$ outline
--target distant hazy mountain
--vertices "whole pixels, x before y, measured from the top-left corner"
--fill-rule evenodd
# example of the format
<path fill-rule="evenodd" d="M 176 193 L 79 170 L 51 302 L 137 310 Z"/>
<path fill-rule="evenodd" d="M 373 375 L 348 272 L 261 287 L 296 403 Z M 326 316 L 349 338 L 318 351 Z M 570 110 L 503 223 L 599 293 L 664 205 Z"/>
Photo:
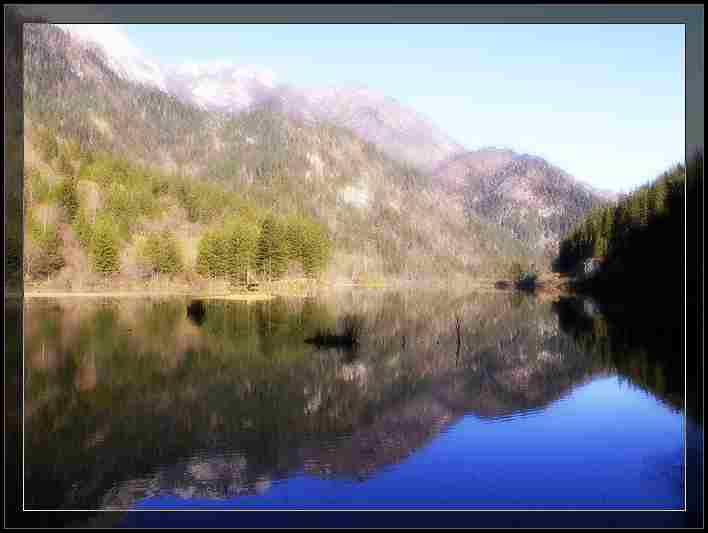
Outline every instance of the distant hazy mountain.
<path fill-rule="evenodd" d="M 363 86 L 347 86 L 306 89 L 283 84 L 276 84 L 274 74 L 268 70 L 219 62 L 205 65 L 191 65 L 174 69 L 167 74 L 167 87 L 172 94 L 208 110 L 238 112 L 269 102 L 278 102 L 285 113 L 294 118 L 311 122 L 325 121 L 352 130 L 365 140 L 373 143 L 386 154 L 404 163 L 411 164 L 420 169 L 428 171 L 441 161 L 464 148 L 446 135 L 429 120 L 394 99 Z"/>
<path fill-rule="evenodd" d="M 275 74 L 268 70 L 255 67 L 245 67 L 221 61 L 204 64 L 187 64 L 168 70 L 166 76 L 168 90 L 173 94 L 206 110 L 233 112 L 240 112 L 256 106 L 272 98 L 275 87 Z"/>
<path fill-rule="evenodd" d="M 464 151 L 464 147 L 449 137 L 428 119 L 394 99 L 364 86 L 343 86 L 306 90 L 284 89 L 277 93 L 287 111 L 295 115 L 300 112 L 306 117 L 325 120 L 350 129 L 366 140 L 373 143 L 388 155 L 402 162 L 410 164 L 424 171 L 430 171 L 440 162 L 456 153 Z"/>
<path fill-rule="evenodd" d="M 516 155 L 513 151 L 506 149 L 487 148 L 482 150 L 460 152 L 443 161 L 437 165 L 432 174 L 440 186 L 452 192 L 462 192 L 468 182 L 468 176 L 486 176 L 492 174 L 501 167 L 513 160 Z"/>
<path fill-rule="evenodd" d="M 587 211 L 607 199 L 591 188 L 539 157 L 525 154 L 518 154 L 510 150 L 490 148 L 456 155 L 438 166 L 433 175 L 433 182 L 451 192 L 462 196 L 468 213 L 474 214 L 508 229 L 519 239 L 536 247 L 547 248 L 552 252 L 563 235 L 579 222 Z"/>

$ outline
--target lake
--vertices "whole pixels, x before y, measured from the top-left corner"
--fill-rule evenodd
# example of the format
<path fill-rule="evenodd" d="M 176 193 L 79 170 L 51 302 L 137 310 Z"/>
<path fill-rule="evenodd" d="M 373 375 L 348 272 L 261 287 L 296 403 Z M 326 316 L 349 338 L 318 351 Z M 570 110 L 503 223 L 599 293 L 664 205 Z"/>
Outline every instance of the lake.
<path fill-rule="evenodd" d="M 680 350 L 659 357 L 634 333 L 625 336 L 587 301 L 571 300 L 559 305 L 511 292 L 457 293 L 360 289 L 334 292 L 324 297 L 245 302 L 176 298 L 152 299 L 31 299 L 24 303 L 24 508 L 29 509 L 680 509 L 684 508 L 684 433 L 682 357 Z M 325 331 L 337 336 L 349 324 L 357 324 L 353 346 L 323 346 L 311 340 Z"/>

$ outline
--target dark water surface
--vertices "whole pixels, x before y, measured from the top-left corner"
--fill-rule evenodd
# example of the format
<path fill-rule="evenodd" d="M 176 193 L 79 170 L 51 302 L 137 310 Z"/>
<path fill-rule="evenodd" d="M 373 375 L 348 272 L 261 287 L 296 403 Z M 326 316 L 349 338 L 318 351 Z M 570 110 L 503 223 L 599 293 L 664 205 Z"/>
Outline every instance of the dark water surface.
<path fill-rule="evenodd" d="M 357 290 L 315 299 L 284 299 L 254 303 L 169 299 L 33 300 L 25 302 L 24 509 L 228 509 L 232 508 L 387 509 L 680 509 L 684 507 L 684 444 L 683 381 L 680 350 L 659 359 L 632 342 L 617 342 L 615 333 L 587 302 L 561 306 L 503 292 L 464 295 Z M 351 323 L 358 342 L 352 348 L 325 347 L 306 341 L 324 330 L 338 335 Z"/>

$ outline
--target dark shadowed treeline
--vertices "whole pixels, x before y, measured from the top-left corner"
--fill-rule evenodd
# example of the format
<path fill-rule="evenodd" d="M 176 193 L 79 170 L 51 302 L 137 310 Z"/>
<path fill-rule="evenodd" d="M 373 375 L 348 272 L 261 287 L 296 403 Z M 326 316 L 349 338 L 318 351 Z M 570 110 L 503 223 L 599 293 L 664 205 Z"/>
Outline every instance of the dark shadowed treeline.
<path fill-rule="evenodd" d="M 688 216 L 688 227 L 695 223 L 696 211 L 685 211 L 686 199 L 695 199 L 702 175 L 702 153 L 691 159 L 687 168 L 680 164 L 661 175 L 652 183 L 641 187 L 615 204 L 595 210 L 562 241 L 557 260 L 557 269 L 568 272 L 578 268 L 585 259 L 600 258 L 603 264 L 598 275 L 578 283 L 580 289 L 617 296 L 648 297 L 683 307 L 685 254 L 684 218 Z M 691 268 L 690 277 L 695 286 L 695 274 Z"/>
<path fill-rule="evenodd" d="M 582 321 L 574 320 L 574 336 L 594 346 L 606 345 L 606 351 L 632 354 L 619 361 L 640 383 L 666 385 L 670 403 L 686 402 L 686 412 L 696 420 L 702 420 L 701 405 L 694 400 L 700 397 L 703 383 L 695 377 L 702 376 L 700 357 L 695 357 L 690 343 L 700 301 L 699 273 L 700 241 L 693 241 L 691 229 L 700 223 L 703 179 L 703 152 L 699 152 L 689 159 L 686 167 L 679 165 L 661 175 L 658 179 L 624 198 L 615 206 L 595 211 L 562 242 L 557 263 L 561 270 L 572 271 L 585 259 L 594 257 L 603 259 L 598 274 L 575 282 L 579 292 L 591 294 L 600 301 L 601 317 L 591 319 L 583 326 Z M 656 362 L 664 368 L 663 375 L 650 369 Z M 682 396 L 684 379 L 688 389 Z M 598 327 L 605 332 L 601 335 L 596 334 Z M 564 311 L 573 309 L 566 305 Z"/>

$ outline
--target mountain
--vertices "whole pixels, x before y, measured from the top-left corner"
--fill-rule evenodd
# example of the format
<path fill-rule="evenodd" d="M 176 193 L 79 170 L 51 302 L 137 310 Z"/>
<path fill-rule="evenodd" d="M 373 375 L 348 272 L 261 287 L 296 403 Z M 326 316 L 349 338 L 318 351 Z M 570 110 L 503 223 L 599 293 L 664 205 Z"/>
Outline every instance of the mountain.
<path fill-rule="evenodd" d="M 269 103 L 293 119 L 310 124 L 334 124 L 352 131 L 359 137 L 371 143 L 392 159 L 427 175 L 446 193 L 461 194 L 464 198 L 467 213 L 501 225 L 523 242 L 547 250 L 552 254 L 561 236 L 575 224 L 588 209 L 613 198 L 610 194 L 589 187 L 558 168 L 537 157 L 516 153 L 509 149 L 488 148 L 470 151 L 446 135 L 429 120 L 396 100 L 362 85 L 304 89 L 284 84 L 276 84 L 274 74 L 264 69 L 239 67 L 233 64 L 217 63 L 184 67 L 171 77 L 169 85 L 171 93 L 206 110 L 240 112 Z"/>
<path fill-rule="evenodd" d="M 605 197 L 542 158 L 505 149 L 489 148 L 458 154 L 438 166 L 433 173 L 433 182 L 447 191 L 462 196 L 467 213 L 481 218 L 507 229 L 518 239 L 532 246 L 554 253 L 559 240 L 591 209 L 606 201 Z"/>
<path fill-rule="evenodd" d="M 506 149 L 487 148 L 474 151 L 465 151 L 454 155 L 440 162 L 433 170 L 432 174 L 440 186 L 453 193 L 459 193 L 463 192 L 468 180 L 468 176 L 485 176 L 490 175 L 506 164 L 512 161 L 516 155 L 513 151 Z"/>
<path fill-rule="evenodd" d="M 493 276 L 515 259 L 530 260 L 539 254 L 504 230 L 464 210 L 459 199 L 436 188 L 428 175 L 394 159 L 350 129 L 325 121 L 299 119 L 286 111 L 283 99 L 267 99 L 237 114 L 206 109 L 161 90 L 156 84 L 131 80 L 125 65 L 117 72 L 106 54 L 56 27 L 43 24 L 25 25 L 25 159 L 31 171 L 26 176 L 30 219 L 54 221 L 61 242 L 43 237 L 34 244 L 53 242 L 51 265 L 58 246 L 63 246 L 66 266 L 57 274 L 69 285 L 80 276 L 91 278 L 80 255 L 72 213 L 101 205 L 109 227 L 123 228 L 119 242 L 120 272 L 127 277 L 138 271 L 133 259 L 140 250 L 140 235 L 171 230 L 183 251 L 186 272 L 194 272 L 201 240 L 207 233 L 221 230 L 234 213 L 246 213 L 252 222 L 260 225 L 270 212 L 287 217 L 297 212 L 326 226 L 335 248 L 328 275 L 348 278 L 362 274 L 408 279 L 446 278 L 455 274 Z M 81 190 L 90 192 L 91 205 L 61 195 L 74 176 Z M 265 88 L 269 79 L 263 75 L 258 83 Z"/>
<path fill-rule="evenodd" d="M 207 64 L 187 64 L 168 70 L 166 76 L 167 90 L 173 95 L 207 110 L 237 113 L 257 106 L 273 98 L 276 76 L 271 70 L 254 67 L 244 67 L 229 62 L 218 61 Z"/>
<path fill-rule="evenodd" d="M 255 109 L 266 105 L 275 108 L 292 120 L 312 126 L 327 124 L 350 130 L 398 163 L 415 171 L 432 177 L 431 185 L 462 200 L 467 214 L 500 225 L 525 244 L 554 252 L 561 237 L 593 206 L 615 199 L 611 193 L 597 190 L 575 179 L 567 173 L 537 157 L 519 154 L 507 149 L 491 148 L 469 151 L 438 128 L 432 121 L 394 99 L 362 85 L 316 88 L 301 88 L 278 82 L 276 74 L 267 68 L 252 66 L 240 66 L 231 61 L 214 61 L 207 63 L 190 63 L 177 67 L 163 68 L 153 76 L 152 86 L 166 90 L 169 94 L 202 110 L 215 112 L 238 113 Z M 126 44 L 118 41 L 119 72 L 135 72 L 133 79 L 144 81 L 144 65 L 154 67 L 154 63 Z M 106 43 L 106 36 L 94 32 L 93 41 Z M 118 37 L 110 40 L 111 47 Z"/>
<path fill-rule="evenodd" d="M 204 110 L 236 113 L 254 108 L 268 102 L 279 102 L 284 112 L 295 119 L 330 123 L 350 129 L 363 139 L 373 143 L 387 155 L 401 162 L 410 164 L 422 170 L 429 171 L 439 162 L 465 149 L 439 129 L 432 121 L 394 99 L 362 85 L 318 88 L 301 88 L 278 82 L 276 74 L 269 69 L 257 66 L 244 66 L 231 61 L 221 60 L 203 63 L 187 63 L 176 66 L 161 66 L 134 47 L 118 32 L 110 26 L 75 24 L 62 24 L 61 28 L 69 32 L 84 45 L 101 52 L 107 65 L 122 78 L 164 91 Z"/>
<path fill-rule="evenodd" d="M 428 172 L 440 161 L 464 148 L 446 135 L 429 120 L 396 100 L 364 86 L 349 86 L 303 89 L 288 85 L 275 83 L 275 75 L 266 69 L 243 67 L 221 61 L 204 65 L 189 65 L 176 68 L 168 74 L 168 87 L 170 92 L 186 101 L 212 111 L 240 112 L 268 102 L 277 102 L 283 111 L 296 120 L 304 120 L 310 123 L 326 122 L 352 130 L 361 138 L 374 144 L 391 158 Z"/>
<path fill-rule="evenodd" d="M 393 98 L 384 95 L 364 86 L 344 86 L 319 89 L 299 90 L 291 88 L 283 88 L 276 95 L 283 103 L 285 109 L 296 116 L 300 113 L 313 118 L 333 123 L 351 130 L 367 141 L 371 142 L 389 156 L 404 163 L 409 164 L 424 172 L 429 172 L 441 161 L 465 149 L 461 145 L 445 134 L 428 119 Z"/>
<path fill-rule="evenodd" d="M 69 33 L 85 47 L 100 55 L 112 71 L 124 79 L 162 90 L 167 91 L 166 73 L 164 68 L 141 52 L 138 48 L 132 45 L 126 37 L 111 24 L 60 24 L 56 26 Z"/>

